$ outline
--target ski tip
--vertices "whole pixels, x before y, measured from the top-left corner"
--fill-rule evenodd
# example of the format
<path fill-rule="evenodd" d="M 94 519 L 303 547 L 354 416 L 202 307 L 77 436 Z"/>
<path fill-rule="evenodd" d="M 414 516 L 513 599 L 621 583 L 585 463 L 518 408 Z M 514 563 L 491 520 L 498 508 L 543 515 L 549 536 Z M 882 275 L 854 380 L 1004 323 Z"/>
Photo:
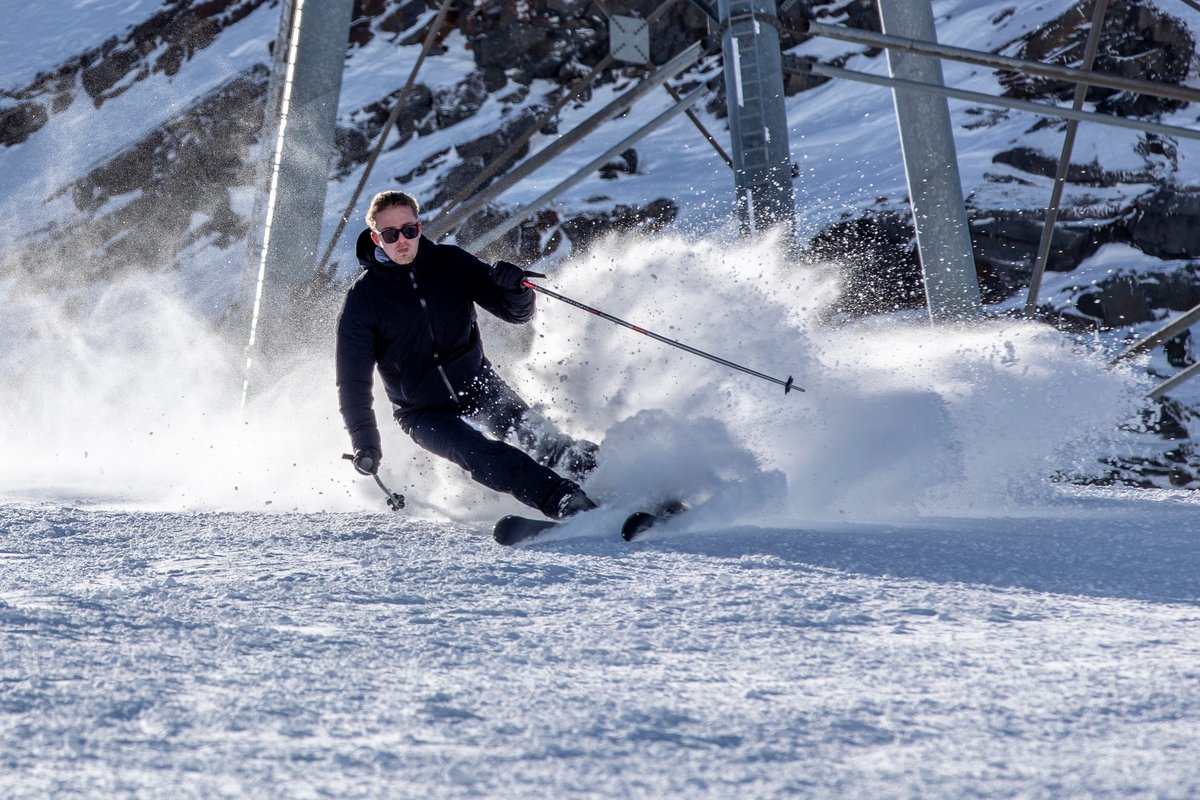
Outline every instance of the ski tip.
<path fill-rule="evenodd" d="M 559 523 L 548 520 L 538 520 L 512 515 L 504 517 L 497 522 L 493 529 L 493 538 L 499 544 L 505 546 L 511 546 L 536 537 L 546 530 L 556 527 Z"/>
<path fill-rule="evenodd" d="M 655 523 L 659 521 L 659 517 L 647 512 L 635 512 L 626 519 L 622 527 L 622 537 L 626 542 L 631 541 L 643 532 L 654 526 Z"/>
<path fill-rule="evenodd" d="M 523 519 L 510 515 L 502 518 L 494 524 L 493 533 L 493 537 L 496 542 L 502 545 L 508 546 L 515 543 L 514 529 Z"/>
<path fill-rule="evenodd" d="M 660 503 L 652 512 L 640 511 L 634 513 L 627 517 L 622 527 L 622 538 L 626 541 L 632 541 L 644 532 L 657 525 L 665 522 L 687 511 L 689 507 L 679 499 L 672 499 Z"/>

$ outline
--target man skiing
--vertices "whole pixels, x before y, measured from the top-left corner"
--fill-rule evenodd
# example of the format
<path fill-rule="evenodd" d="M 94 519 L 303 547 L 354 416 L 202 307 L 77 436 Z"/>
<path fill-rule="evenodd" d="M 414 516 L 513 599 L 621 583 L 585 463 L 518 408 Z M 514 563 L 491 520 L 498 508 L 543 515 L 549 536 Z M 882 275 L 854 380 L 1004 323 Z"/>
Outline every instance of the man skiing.
<path fill-rule="evenodd" d="M 377 367 L 399 426 L 420 446 L 461 466 L 480 484 L 507 494 L 557 520 L 596 507 L 577 483 L 595 467 L 596 444 L 562 435 L 502 381 L 484 354 L 474 306 L 478 305 L 506 322 L 527 323 L 534 315 L 535 293 L 524 285 L 525 271 L 503 260 L 491 266 L 459 247 L 436 243 L 421 235 L 418 200 L 400 191 L 383 191 L 373 198 L 355 250 L 362 270 L 349 287 L 337 326 L 336 371 L 340 410 L 354 450 L 353 466 L 365 476 L 377 473 L 382 456 L 381 439 L 372 404 L 373 373 Z"/>

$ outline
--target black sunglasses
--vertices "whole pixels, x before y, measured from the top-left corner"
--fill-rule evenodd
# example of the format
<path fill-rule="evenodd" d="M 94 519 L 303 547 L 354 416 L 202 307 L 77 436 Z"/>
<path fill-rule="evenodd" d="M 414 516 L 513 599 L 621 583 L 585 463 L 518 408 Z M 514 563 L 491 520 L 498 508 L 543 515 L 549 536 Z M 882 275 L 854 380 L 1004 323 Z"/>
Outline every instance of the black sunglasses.
<path fill-rule="evenodd" d="M 392 244 L 398 240 L 402 234 L 405 239 L 411 240 L 417 238 L 420 232 L 420 223 L 417 222 L 404 225 L 398 228 L 386 228 L 377 233 L 385 243 Z"/>

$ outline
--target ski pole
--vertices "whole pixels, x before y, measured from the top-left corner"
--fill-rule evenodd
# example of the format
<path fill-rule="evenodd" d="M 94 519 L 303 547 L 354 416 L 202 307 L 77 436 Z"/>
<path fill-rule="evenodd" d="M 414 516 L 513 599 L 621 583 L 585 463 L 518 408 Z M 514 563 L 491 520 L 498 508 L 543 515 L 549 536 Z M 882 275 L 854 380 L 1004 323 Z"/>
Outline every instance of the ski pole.
<path fill-rule="evenodd" d="M 379 487 L 384 493 L 387 498 L 387 505 L 394 511 L 399 511 L 405 507 L 405 497 L 402 495 L 387 488 L 377 474 L 372 474 L 372 476 Z M 349 454 L 343 454 L 343 459 L 353 461 L 355 456 Z"/>
<path fill-rule="evenodd" d="M 793 377 L 789 376 L 786 381 L 759 372 L 663 336 L 635 325 L 595 308 L 567 297 L 544 287 L 525 280 L 522 285 L 617 324 L 666 344 L 723 365 L 784 387 L 785 395 L 794 389 L 803 393 L 803 388 L 794 385 Z M 526 271 L 526 278 L 546 278 L 544 274 Z"/>

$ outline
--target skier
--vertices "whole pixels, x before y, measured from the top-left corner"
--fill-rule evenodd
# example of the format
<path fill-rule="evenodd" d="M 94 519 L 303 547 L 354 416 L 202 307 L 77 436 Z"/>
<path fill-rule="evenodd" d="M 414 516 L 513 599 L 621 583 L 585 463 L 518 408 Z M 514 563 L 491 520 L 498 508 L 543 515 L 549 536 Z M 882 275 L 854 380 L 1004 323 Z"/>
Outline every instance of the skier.
<path fill-rule="evenodd" d="M 457 246 L 438 244 L 421 235 L 418 200 L 404 192 L 386 191 L 376 194 L 365 217 L 368 227 L 358 237 L 356 251 L 362 270 L 349 287 L 337 326 L 336 371 L 340 410 L 354 450 L 353 465 L 360 474 L 376 475 L 382 456 L 381 439 L 372 405 L 373 374 L 377 367 L 399 426 L 420 446 L 463 467 L 478 483 L 507 494 L 557 520 L 596 507 L 578 484 L 596 465 L 597 444 L 567 437 L 534 410 L 495 372 L 485 355 L 476 318 L 475 304 L 509 323 L 527 323 L 534 315 L 535 293 L 523 284 L 526 274 L 518 265 L 499 260 L 491 266 Z"/>

